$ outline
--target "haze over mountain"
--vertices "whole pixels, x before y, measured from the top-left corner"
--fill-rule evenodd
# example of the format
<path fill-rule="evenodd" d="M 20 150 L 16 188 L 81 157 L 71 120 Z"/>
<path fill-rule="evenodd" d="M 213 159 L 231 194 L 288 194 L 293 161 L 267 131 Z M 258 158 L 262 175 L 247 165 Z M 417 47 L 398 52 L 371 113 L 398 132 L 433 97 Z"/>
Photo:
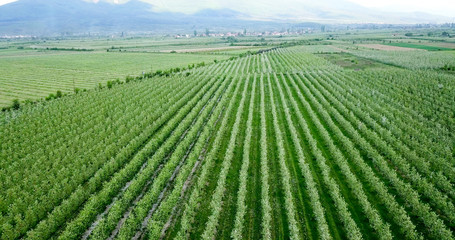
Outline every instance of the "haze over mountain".
<path fill-rule="evenodd" d="M 322 0 L 317 2 L 308 0 L 298 1 L 293 5 L 280 8 L 267 5 L 260 7 L 248 7 L 248 1 L 244 1 L 243 8 L 234 10 L 226 8 L 218 9 L 208 9 L 200 10 L 194 13 L 182 13 L 175 11 L 165 11 L 147 2 L 136 0 L 127 1 L 115 0 L 117 4 L 110 3 L 105 1 L 59 0 L 20 0 L 0 6 L 0 35 L 15 34 L 46 35 L 58 33 L 107 32 L 145 32 L 149 31 L 160 32 L 175 32 L 209 28 L 214 29 L 240 29 L 252 27 L 268 26 L 279 27 L 284 23 L 317 22 L 326 24 L 331 23 L 438 23 L 454 21 L 447 17 L 423 13 L 392 13 L 373 10 L 345 0 Z"/>

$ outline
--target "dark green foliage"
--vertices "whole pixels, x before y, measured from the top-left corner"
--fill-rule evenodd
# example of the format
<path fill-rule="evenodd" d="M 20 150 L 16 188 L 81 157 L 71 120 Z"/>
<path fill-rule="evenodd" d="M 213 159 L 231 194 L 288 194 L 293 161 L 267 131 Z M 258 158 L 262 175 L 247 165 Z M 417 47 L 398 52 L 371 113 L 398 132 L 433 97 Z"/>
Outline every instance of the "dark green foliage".
<path fill-rule="evenodd" d="M 447 71 L 455 71 L 455 66 L 451 66 L 446 64 L 440 69 Z"/>
<path fill-rule="evenodd" d="M 125 80 L 126 83 L 128 83 L 133 80 L 134 80 L 134 77 L 131 76 L 127 76 Z"/>
<path fill-rule="evenodd" d="M 13 100 L 12 109 L 16 110 L 20 108 L 20 103 L 18 99 L 15 99 Z"/>
<path fill-rule="evenodd" d="M 228 37 L 227 38 L 227 42 L 230 43 L 238 42 L 238 39 L 234 38 L 236 37 L 230 36 Z"/>
<path fill-rule="evenodd" d="M 44 99 L 47 101 L 57 98 L 56 97 L 53 93 L 52 93 L 50 94 L 49 95 L 49 96 Z"/>
<path fill-rule="evenodd" d="M 83 49 L 76 48 L 72 47 L 74 48 L 61 48 L 53 47 L 51 48 L 47 47 L 46 50 L 57 51 L 80 51 L 85 52 L 90 51 L 94 51 L 94 49 L 89 49 L 81 48 Z M 22 48 L 23 50 L 23 47 Z"/>

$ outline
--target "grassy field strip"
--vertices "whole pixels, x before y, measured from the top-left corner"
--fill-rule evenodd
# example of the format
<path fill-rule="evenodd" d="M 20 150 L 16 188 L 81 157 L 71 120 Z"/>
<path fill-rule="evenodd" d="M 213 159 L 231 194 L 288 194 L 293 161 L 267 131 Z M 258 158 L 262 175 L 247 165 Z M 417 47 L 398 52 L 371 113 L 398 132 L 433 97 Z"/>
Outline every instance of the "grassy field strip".
<path fill-rule="evenodd" d="M 16 52 L 17 56 L 5 58 L 0 57 L 0 62 L 4 67 L 1 71 L 0 83 L 4 83 L 0 91 L 0 99 L 7 104 L 3 104 L 0 106 L 10 106 L 12 99 L 16 99 L 24 100 L 28 99 L 33 100 L 39 99 L 59 90 L 65 92 L 73 92 L 74 86 L 78 88 L 92 89 L 98 86 L 98 83 L 105 85 L 105 82 L 119 78 L 123 80 L 126 75 L 139 75 L 143 72 L 155 71 L 160 69 L 165 70 L 176 67 L 185 67 L 189 64 L 196 64 L 202 62 L 213 62 L 214 59 L 221 60 L 227 59 L 228 56 L 219 55 L 195 54 L 158 54 L 136 53 L 127 54 L 123 53 L 109 53 L 103 52 L 81 53 L 74 54 L 70 52 L 59 55 L 50 55 L 46 53 L 39 53 L 33 56 L 22 56 L 20 52 Z M 3 96 L 5 92 L 17 93 Z M 32 93 L 36 89 L 41 89 L 39 91 Z"/>
<path fill-rule="evenodd" d="M 176 112 L 178 108 L 176 107 L 181 107 L 184 102 L 185 98 L 181 99 L 180 100 L 180 101 L 174 103 L 174 105 L 168 112 L 168 113 L 162 115 L 160 120 L 163 121 L 167 121 L 167 120 L 171 114 Z M 159 128 L 163 123 L 164 122 L 157 121 L 155 126 L 155 130 Z M 195 88 L 191 94 L 195 94 L 199 89 Z M 73 201 L 75 200 L 71 200 L 67 201 L 68 205 L 70 203 L 74 204 Z M 91 178 L 91 180 L 94 179 L 95 183 L 97 178 Z M 148 149 L 147 147 L 146 150 L 150 151 L 149 147 Z M 141 157 L 146 154 L 142 154 L 144 155 L 138 155 Z M 83 194 L 87 195 L 87 191 Z M 77 197 L 75 196 L 78 196 L 73 194 L 72 196 Z M 64 208 L 68 211 L 70 209 Z M 203 81 L 202 84 L 199 86 L 203 86 Z M 112 168 L 111 172 L 113 170 Z M 39 230 L 39 225 L 38 228 Z"/>
<path fill-rule="evenodd" d="M 340 193 L 336 182 L 329 175 L 329 168 L 324 159 L 321 152 L 317 153 L 316 143 L 314 139 L 312 139 L 310 131 L 303 118 L 302 114 L 296 109 L 296 111 L 299 121 L 300 127 L 302 127 L 307 134 L 306 136 L 313 152 L 316 157 L 321 169 L 324 176 L 324 181 L 331 192 L 332 197 L 334 201 L 343 223 L 349 239 L 362 239 L 359 228 L 357 226 L 347 208 L 347 205 Z M 289 109 L 286 103 L 280 82 L 275 74 L 275 81 L 276 81 L 286 115 L 287 125 L 291 128 L 291 132 L 294 143 L 297 145 L 299 141 L 296 128 L 295 128 L 291 119 Z M 321 238 L 328 238 L 322 234 L 329 232 L 328 231 L 328 227 L 324 218 L 319 215 L 319 221 L 322 225 L 319 231 Z M 319 196 L 315 200 L 317 205 L 312 208 L 322 212 L 322 208 L 319 201 Z M 311 183 L 313 191 L 315 191 L 314 182 Z M 303 152 L 300 147 L 300 156 L 303 156 Z M 290 100 L 295 100 L 291 97 L 290 95 Z M 307 171 L 308 167 L 306 167 Z"/>
<path fill-rule="evenodd" d="M 159 161 L 159 157 L 155 157 L 157 156 L 156 154 L 158 153 L 162 154 L 161 153 L 162 150 L 158 150 L 152 158 L 151 157 L 148 164 L 144 163 L 140 169 L 140 172 L 145 171 L 146 167 L 155 166 L 156 166 Z M 180 111 L 178 115 L 170 121 L 174 124 L 174 127 L 179 121 L 177 117 L 181 116 L 182 118 L 185 114 L 185 111 Z M 173 141 L 177 141 L 177 139 L 181 136 L 177 134 L 174 135 L 173 135 L 163 144 L 166 144 L 170 146 L 168 142 L 173 142 L 169 140 L 170 139 L 176 139 Z M 121 189 L 126 190 L 130 189 L 131 184 L 135 184 L 132 186 L 136 187 L 138 185 L 133 182 L 126 183 L 128 184 Z M 196 96 L 195 96 L 192 101 L 195 102 L 197 98 Z M 181 125 L 179 129 L 181 129 L 186 125 Z M 178 132 L 177 130 L 173 130 L 172 133 Z M 113 205 L 114 209 L 118 205 Z M 181 132 L 184 130 L 178 130 Z M 88 213 L 91 210 L 87 210 Z M 199 95 L 203 93 L 202 91 Z M 216 79 L 213 79 L 212 82 Z M 154 159 L 158 159 L 158 161 L 156 160 Z M 100 196 L 103 197 L 103 195 Z M 205 85 L 208 86 L 210 85 Z M 169 148 L 168 146 L 167 149 Z"/>
<path fill-rule="evenodd" d="M 445 211 L 446 211 L 446 215 L 454 215 L 450 212 L 453 212 L 453 205 L 447 202 L 446 196 L 444 196 L 430 184 L 423 179 L 416 187 L 418 188 L 420 187 L 423 192 L 427 194 L 432 200 L 431 196 L 435 195 L 436 197 L 434 204 Z M 401 159 L 400 163 L 402 167 L 400 169 L 410 169 L 397 154 L 388 148 L 383 143 L 380 147 L 381 147 L 383 152 L 385 151 L 392 155 L 389 157 L 392 159 L 396 159 L 400 160 Z M 412 173 L 410 173 L 418 176 L 411 178 L 414 179 L 419 179 L 421 178 L 418 173 L 416 173 L 414 169 L 411 169 Z M 379 140 L 377 138 L 371 143 L 378 143 Z M 401 144 L 399 143 L 395 143 L 394 141 L 393 145 L 396 146 Z M 372 136 L 370 132 L 365 136 Z M 446 181 L 442 185 L 448 186 Z M 368 123 L 368 120 L 363 119 L 363 121 Z M 419 168 L 422 169 L 426 168 L 426 166 Z M 349 105 L 349 103 L 345 103 L 345 106 Z M 450 220 L 451 222 L 454 220 Z M 356 111 L 356 109 L 353 110 Z"/>
<path fill-rule="evenodd" d="M 438 62 L 424 63 L 449 52 L 409 51 L 410 56 L 426 59 L 410 68 L 406 56 L 399 58 L 388 52 L 349 48 L 353 55 L 347 60 L 367 58 L 378 61 L 387 56 L 387 62 L 401 67 L 366 64 L 360 69 L 349 68 L 331 60 L 317 51 L 325 51 L 325 47 L 298 46 L 270 48 L 259 53 L 247 53 L 229 60 L 209 63 L 185 72 L 135 81 L 78 93 L 48 101 L 21 105 L 20 110 L 0 112 L 0 159 L 0 222 L 0 239 L 209 239 L 450 239 L 454 239 L 455 223 L 455 162 L 453 158 L 454 125 L 452 100 L 453 76 L 435 68 L 447 58 L 440 58 Z M 36 64 L 36 69 L 41 68 L 56 72 L 69 68 L 69 74 L 57 79 L 39 80 L 45 73 L 36 72 L 38 81 L 24 79 L 22 88 L 13 84 L 15 75 L 7 75 L 0 102 L 25 92 L 36 97 L 59 86 L 71 92 L 73 70 L 82 69 L 78 74 L 87 74 L 93 70 L 114 75 L 130 67 L 140 53 L 100 53 L 61 55 Z M 132 61 L 123 68 L 115 63 L 111 69 L 99 66 L 85 69 L 76 61 L 73 66 L 65 66 L 65 61 L 77 56 L 88 56 L 87 64 L 96 62 L 98 56 L 119 56 Z M 123 45 L 112 40 L 112 50 L 119 50 L 120 44 L 131 50 L 140 50 L 134 43 Z M 324 40 L 320 44 L 331 42 L 343 47 L 348 47 L 346 40 Z M 180 49 L 192 48 L 177 41 L 165 47 Z M 173 64 L 181 63 L 196 56 L 187 56 Z"/>
<path fill-rule="evenodd" d="M 208 153 L 206 157 L 205 163 L 202 168 L 200 175 L 196 184 L 188 200 L 182 216 L 180 222 L 181 227 L 176 236 L 176 239 L 184 239 L 188 236 L 191 223 L 193 220 L 195 211 L 197 207 L 197 203 L 201 201 L 201 196 L 205 182 L 210 170 L 213 165 L 213 160 L 214 156 L 217 152 L 220 145 L 220 141 L 226 130 L 226 126 L 228 122 L 229 117 L 232 112 L 234 105 L 235 101 L 230 101 L 226 111 L 226 114 L 222 121 L 219 129 L 214 140 L 213 146 Z M 237 84 L 234 92 L 234 96 L 237 96 L 241 84 Z"/>
<path fill-rule="evenodd" d="M 124 239 L 129 238 L 138 239 L 146 228 L 148 221 L 159 205 L 164 197 L 164 195 L 170 187 L 175 177 L 179 172 L 181 164 L 186 163 L 186 152 L 192 150 L 193 142 L 197 140 L 199 130 L 203 127 L 205 115 L 210 113 L 212 107 L 204 109 L 203 118 L 199 118 L 195 126 L 191 126 L 187 136 L 182 141 L 182 143 L 177 146 L 166 164 L 153 182 L 150 188 L 143 198 L 138 201 L 129 218 L 127 218 L 124 225 L 120 228 L 119 237 Z M 211 97 L 211 102 L 215 104 L 217 97 L 206 95 Z M 218 89 L 218 93 L 221 93 L 224 88 L 225 80 L 222 86 Z M 138 226 L 140 230 L 137 232 Z M 199 103 L 203 103 L 200 100 Z"/>
<path fill-rule="evenodd" d="M 140 99 L 144 97 L 144 95 L 149 93 L 153 94 L 160 93 L 155 96 L 160 99 L 171 92 L 163 88 L 163 85 L 159 82 L 151 81 L 151 86 L 156 84 L 155 88 L 151 91 L 146 88 L 142 89 L 136 93 L 137 98 Z M 89 116 L 95 113 L 96 109 L 93 107 L 99 104 L 95 101 L 90 101 L 90 103 L 85 106 L 89 109 L 69 107 L 61 110 L 63 115 L 70 115 L 72 111 L 76 115 L 80 116 L 84 113 Z M 39 150 L 47 146 L 52 147 L 53 139 L 47 139 L 42 134 L 35 135 L 29 139 L 35 142 L 34 146 Z M 5 153 L 5 156 L 10 155 L 18 158 L 22 161 L 27 161 L 23 159 L 25 156 L 20 155 L 20 152 L 11 152 L 6 150 L 1 153 Z M 53 136 L 62 136 L 69 137 L 67 129 L 61 128 L 56 131 L 54 131 Z M 115 98 L 121 98 L 121 95 L 114 92 L 111 96 Z M 160 101 L 156 101 L 151 107 L 157 107 Z M 82 129 L 84 131 L 93 126 L 87 125 Z M 53 124 L 51 120 L 55 120 L 56 119 L 51 119 L 46 122 L 49 125 Z M 168 89 L 176 92 L 179 88 Z M 44 130 L 38 128 L 37 132 L 43 132 Z M 81 95 L 82 98 L 88 97 L 90 95 Z M 179 81 L 176 81 L 176 87 L 179 86 Z M 55 124 L 58 126 L 62 126 L 61 122 L 60 124 Z M 6 166 L 2 166 L 2 170 L 6 168 Z M 39 127 L 46 127 L 46 124 Z M 24 144 L 23 147 L 28 146 Z M 43 112 L 42 115 L 47 113 Z M 32 156 L 33 152 L 32 154 L 27 156 Z M 63 101 L 64 99 L 58 100 Z M 26 138 L 27 140 L 30 138 Z"/>
<path fill-rule="evenodd" d="M 392 234 L 390 230 L 390 226 L 382 220 L 377 210 L 373 208 L 373 207 L 369 201 L 367 196 L 364 191 L 361 184 L 351 170 L 348 164 L 341 151 L 335 145 L 332 139 L 326 129 L 321 125 L 322 119 L 316 119 L 315 114 L 311 113 L 310 115 L 318 130 L 322 136 L 329 149 L 330 153 L 334 156 L 335 163 L 340 167 L 342 173 L 346 178 L 349 187 L 358 201 L 363 210 L 367 216 L 370 223 L 374 229 L 379 235 L 378 237 L 381 239 L 393 239 Z M 288 95 L 292 96 L 290 88 L 285 81 L 285 87 Z M 294 99 L 292 99 L 292 104 L 295 109 L 298 109 L 298 106 Z M 323 114 L 324 118 L 328 120 L 326 112 Z M 292 78 L 291 76 L 287 75 L 287 79 Z M 300 94 L 301 101 L 303 100 Z"/>
<path fill-rule="evenodd" d="M 168 96 L 172 96 L 172 94 L 171 92 L 165 91 L 159 91 L 162 90 L 162 89 L 158 87 L 157 90 L 160 93 L 156 96 L 164 99 Z M 161 102 L 157 102 L 153 104 L 155 105 L 151 105 L 151 107 L 158 107 L 160 103 Z M 176 90 L 178 90 L 180 89 L 176 88 L 172 90 L 176 92 L 173 92 L 174 95 L 177 92 Z M 143 94 L 147 94 L 147 90 L 143 90 L 142 93 Z M 142 94 L 138 94 L 140 95 L 137 95 L 140 99 L 141 95 Z M 39 139 L 35 139 L 33 140 L 37 140 Z M 63 128 L 62 130 L 64 130 Z M 63 132 L 62 133 L 63 135 Z"/>
<path fill-rule="evenodd" d="M 132 183 L 135 185 L 133 189 L 126 189 L 130 192 L 126 192 L 125 197 L 120 199 L 120 201 L 116 202 L 114 206 L 113 213 L 111 211 L 109 215 L 101 220 L 101 225 L 110 226 L 111 231 L 107 230 L 101 226 L 96 229 L 94 236 L 99 237 L 103 232 L 96 231 L 102 229 L 106 235 L 115 229 L 112 228 L 117 225 L 115 232 L 117 233 L 119 229 L 118 228 L 122 225 L 133 209 L 133 208 L 142 198 L 148 189 L 148 187 L 161 171 L 165 163 L 169 161 L 170 156 L 172 152 L 166 153 L 162 150 L 159 150 L 150 160 L 151 162 L 155 162 L 155 164 L 148 164 L 146 168 L 138 174 Z M 178 147 L 185 136 L 196 119 L 195 117 L 190 124 L 190 120 L 184 120 L 184 123 L 187 123 L 191 125 L 184 125 L 180 124 L 179 127 L 180 130 L 175 133 L 181 132 L 186 128 L 185 132 L 183 134 L 179 139 L 175 138 L 178 142 L 176 143 L 171 143 Z M 120 219 L 121 214 L 127 209 L 125 209 L 131 202 L 133 201 L 131 206 L 123 215 L 122 219 Z M 195 115 L 195 109 L 193 109 L 193 113 L 187 116 L 188 117 Z M 158 162 L 161 162 L 160 166 L 156 167 Z M 132 198 L 137 195 L 138 195 L 134 200 L 134 202 Z M 163 149 L 168 149 L 170 148 L 165 146 Z M 150 171 L 149 167 L 154 167 Z M 112 215 L 116 216 L 117 213 L 117 217 L 111 217 Z M 200 102 L 198 105 L 202 104 L 204 102 Z M 149 176 L 153 173 L 153 177 Z M 107 235 L 103 238 L 109 237 Z M 159 159 L 164 159 L 164 163 L 162 160 Z M 169 143 L 165 143 L 171 146 Z M 124 210 L 119 210 L 120 208 Z"/>
<path fill-rule="evenodd" d="M 283 106 L 286 124 L 290 133 L 292 141 L 296 152 L 298 165 L 302 174 L 309 197 L 311 207 L 313 211 L 310 216 L 315 216 L 317 224 L 317 231 L 320 239 L 327 239 L 331 238 L 325 215 L 325 210 L 321 203 L 320 198 L 316 184 L 312 174 L 312 171 L 304 154 L 300 138 L 297 134 L 296 127 L 292 123 L 290 117 L 292 115 L 289 111 L 289 109 L 284 101 L 283 94 L 280 90 L 280 95 L 281 103 Z M 312 235 L 311 232 L 311 227 L 307 225 L 306 227 L 308 232 L 306 237 L 308 238 Z M 307 217 L 305 217 L 306 222 L 312 221 Z M 274 65 L 276 63 L 275 59 L 271 58 Z M 274 77 L 275 81 L 277 81 L 276 75 Z M 294 177 L 300 177 L 299 175 Z"/>
<path fill-rule="evenodd" d="M 247 178 L 248 170 L 250 163 L 250 145 L 252 134 L 252 129 L 253 113 L 256 88 L 256 83 L 257 77 L 255 74 L 254 78 L 252 92 L 248 111 L 248 115 L 245 140 L 244 140 L 242 164 L 240 173 L 239 186 L 240 186 L 237 195 L 237 212 L 235 218 L 235 223 L 234 228 L 231 234 L 232 239 L 241 239 L 243 231 L 244 224 L 245 218 L 244 220 L 247 204 L 245 201 L 247 192 Z"/>
<path fill-rule="evenodd" d="M 212 137 L 216 127 L 225 107 L 227 100 L 231 95 L 235 85 L 235 81 L 231 81 L 231 83 L 223 96 L 218 98 L 216 107 L 212 110 L 210 119 L 207 120 L 206 126 L 200 135 L 200 139 L 195 143 L 194 150 L 189 154 L 188 158 L 190 162 L 183 167 L 182 172 L 177 177 L 174 189 L 172 191 L 160 205 L 153 216 L 150 219 L 148 223 L 148 235 L 149 239 L 153 239 L 164 238 L 164 235 L 168 227 L 170 226 L 178 208 L 181 207 L 178 201 L 184 199 L 186 195 L 186 191 L 192 186 L 196 172 L 199 168 L 205 158 L 205 154 L 209 141 Z"/>
<path fill-rule="evenodd" d="M 417 118 L 420 116 L 416 115 L 415 115 L 409 120 L 413 121 L 415 119 L 413 118 Z M 374 89 L 373 91 L 372 89 L 373 93 L 377 92 L 379 95 L 380 91 L 379 93 L 378 89 Z M 359 81 L 355 78 L 349 77 L 353 81 Z M 345 74 L 341 72 L 337 74 L 342 75 L 346 76 L 345 75 Z M 352 93 L 352 89 L 356 89 L 352 87 L 351 86 L 350 90 Z M 386 102 L 393 103 L 393 101 L 392 101 L 388 101 Z M 359 82 L 360 84 L 364 84 L 364 82 Z M 350 81 L 347 81 L 347 83 L 350 83 Z M 400 107 L 403 107 L 401 104 Z M 437 126 L 435 127 L 439 127 L 441 126 Z M 332 73 L 331 75 L 333 75 Z M 341 81 L 340 83 L 342 83 Z M 407 109 L 406 111 L 408 111 Z M 390 119 L 392 119 L 391 117 Z M 382 82 L 381 83 L 382 85 Z"/>
<path fill-rule="evenodd" d="M 421 49 L 431 51 L 441 51 L 452 50 L 451 48 L 447 48 L 443 47 L 432 46 L 421 44 L 402 43 L 388 43 L 384 45 L 386 45 L 390 46 L 401 47 L 417 49 Z"/>
<path fill-rule="evenodd" d="M 393 88 L 389 86 L 385 88 L 381 88 L 381 91 L 388 95 L 397 104 L 406 106 L 408 112 L 413 111 L 422 116 L 416 116 L 416 118 L 423 118 L 425 123 L 430 124 L 434 121 L 449 120 L 454 120 L 451 118 L 440 118 L 447 115 L 447 111 L 454 110 L 455 107 L 449 103 L 453 100 L 453 96 L 451 93 L 450 83 L 453 81 L 450 75 L 437 73 L 437 76 L 431 76 L 436 74 L 430 74 L 420 70 L 415 73 L 405 73 L 405 71 L 397 71 L 397 82 Z M 423 91 L 417 88 L 413 83 L 419 76 L 428 80 L 421 84 L 421 87 L 427 89 Z M 448 125 L 449 129 L 445 129 L 442 127 L 437 125 L 433 127 L 439 128 L 439 131 L 445 131 L 451 134 L 450 130 L 454 122 L 450 122 L 449 126 L 445 121 L 440 123 L 444 125 Z M 363 77 L 369 76 L 370 81 L 381 74 L 381 72 L 370 72 Z M 419 95 L 423 99 L 413 100 L 414 95 Z M 383 83 L 377 83 L 383 85 L 390 85 Z M 403 89 L 403 86 L 407 86 L 407 89 Z M 410 92 L 414 92 L 415 94 L 410 94 Z M 450 86 L 447 88 L 443 87 L 445 86 Z M 395 91 L 391 91 L 392 88 Z"/>
<path fill-rule="evenodd" d="M 367 198 L 358 181 L 350 170 L 345 160 L 343 162 L 341 153 L 334 145 L 328 134 L 322 126 L 323 119 L 318 119 L 313 111 L 310 106 L 303 97 L 299 93 L 299 97 L 308 112 L 312 122 L 315 124 L 318 131 L 326 143 L 325 143 L 329 148 L 330 153 L 334 155 L 334 162 L 343 170 L 342 174 L 346 176 L 349 187 L 354 193 L 354 194 L 359 201 L 361 206 L 368 216 L 369 220 L 373 226 L 377 231 L 381 233 L 381 238 L 386 239 L 392 238 L 389 228 L 386 224 L 383 223 L 378 214 L 375 210 L 371 209 L 371 206 Z M 323 112 L 323 116 L 326 117 L 326 113 Z"/>
<path fill-rule="evenodd" d="M 393 120 L 398 123 L 400 128 L 408 134 L 412 134 L 417 137 L 418 142 L 421 144 L 425 144 L 432 148 L 431 140 L 426 138 L 424 135 L 428 136 L 435 135 L 442 131 L 433 131 L 438 127 L 442 126 L 434 126 L 434 127 L 422 125 L 426 122 L 422 119 L 423 117 L 415 112 L 400 105 L 392 104 L 391 100 L 386 111 L 377 103 L 367 100 L 367 96 L 357 91 L 353 91 L 353 93 L 346 95 L 348 96 L 352 95 L 355 97 L 368 103 L 368 107 L 374 108 L 375 112 L 379 112 L 388 119 Z M 437 166 L 441 167 L 442 171 L 453 171 L 453 168 L 442 167 L 447 166 L 448 162 L 440 160 L 440 157 L 447 155 L 435 148 L 433 152 L 429 152 L 423 153 L 427 159 L 434 161 L 439 160 Z M 329 81 L 326 83 L 331 83 L 334 87 L 339 89 L 342 87 L 346 88 L 350 86 L 340 81 L 333 82 Z M 418 145 L 414 145 L 415 143 L 406 138 L 402 139 L 412 146 L 412 148 L 418 152 L 421 152 L 422 148 L 417 148 Z M 397 113 L 401 113 L 407 118 L 407 123 L 398 117 Z M 351 84 L 357 83 L 356 79 L 343 76 L 345 80 L 348 79 L 354 83 Z M 386 96 L 378 91 L 378 95 L 387 99 Z M 420 132 L 410 126 L 411 125 L 420 128 Z M 447 176 L 451 176 L 452 180 L 454 175 L 446 172 Z M 367 88 L 372 86 L 365 86 L 361 85 L 362 87 Z M 403 138 L 403 134 L 398 137 Z M 427 157 L 429 153 L 432 157 Z M 442 137 L 439 135 L 438 139 Z M 384 122 L 383 125 L 387 126 Z M 438 155 L 434 154 L 438 152 Z"/>
<path fill-rule="evenodd" d="M 349 156 L 355 167 L 362 175 L 362 179 L 367 181 L 378 195 L 378 199 L 386 205 L 388 210 L 392 212 L 393 219 L 396 221 L 396 224 L 400 225 L 402 233 L 407 235 L 410 238 L 419 238 L 419 236 L 415 229 L 415 226 L 410 219 L 403 207 L 398 204 L 392 195 L 388 193 L 386 185 L 377 177 L 372 169 L 363 159 L 358 149 L 355 148 L 353 144 L 341 131 L 332 121 L 337 121 L 343 127 L 347 127 L 349 126 L 345 120 L 343 120 L 337 111 L 335 114 L 335 119 L 332 120 L 333 116 L 326 121 L 330 127 L 330 130 L 335 132 L 337 138 L 342 144 L 344 149 L 348 149 Z M 304 94 L 310 96 L 307 88 L 302 84 L 301 80 L 297 81 L 292 79 L 293 86 L 298 88 Z M 348 130 L 354 133 L 352 126 Z M 328 113 L 330 113 L 330 109 L 328 109 Z M 344 141 L 340 141 L 341 138 Z"/>
<path fill-rule="evenodd" d="M 260 136 L 261 154 L 261 201 L 262 219 L 262 223 L 261 225 L 262 229 L 261 234 L 264 240 L 271 240 L 271 220 L 272 222 L 271 211 L 270 199 L 269 190 L 269 175 L 268 158 L 267 135 L 265 105 L 265 96 L 264 85 L 263 74 L 261 74 L 260 79 L 260 93 L 261 97 L 260 106 L 261 132 Z"/>
<path fill-rule="evenodd" d="M 451 236 L 451 232 L 446 228 L 441 220 L 437 216 L 433 211 L 431 211 L 429 206 L 421 201 L 417 192 L 411 187 L 409 183 L 403 182 L 397 174 L 397 172 L 393 171 L 388 165 L 387 161 L 383 158 L 373 146 L 357 133 L 357 139 L 356 137 L 357 144 L 362 145 L 369 154 L 374 157 L 377 161 L 373 162 L 383 176 L 385 178 L 389 180 L 397 189 L 400 196 L 407 201 L 409 201 L 411 206 L 416 209 L 416 214 L 421 217 L 422 217 L 425 224 L 430 230 L 431 228 L 432 234 L 445 238 Z"/>
<path fill-rule="evenodd" d="M 29 155 L 27 156 L 31 156 L 33 155 Z M 37 164 L 39 163 L 34 163 Z M 31 165 L 34 166 L 35 166 L 35 165 Z M 4 167 L 3 169 L 5 169 Z M 140 95 L 139 94 L 139 96 L 140 96 Z M 38 136 L 39 136 L 39 135 L 38 134 Z M 25 161 L 25 160 L 24 159 L 24 161 Z M 37 166 L 38 165 L 36 165 L 36 166 Z"/>
<path fill-rule="evenodd" d="M 403 145 L 403 143 L 397 139 L 393 138 L 391 133 L 384 129 L 379 124 L 379 122 L 375 122 L 370 117 L 363 114 L 349 103 L 345 101 L 343 106 L 351 107 L 352 111 L 360 118 L 356 121 L 362 121 L 371 128 L 376 129 L 376 133 L 367 132 L 369 136 L 381 135 L 383 139 L 379 140 L 377 136 L 376 138 L 370 142 L 378 144 L 382 141 L 387 141 L 390 146 L 395 146 L 395 151 L 392 149 L 384 149 L 386 144 L 386 143 L 376 147 L 383 148 L 382 152 L 386 153 L 392 159 L 402 160 L 398 165 L 407 170 L 402 170 L 402 172 L 411 171 L 409 174 L 414 175 L 419 173 L 415 171 L 417 170 L 423 175 L 412 179 L 418 179 L 423 178 L 419 184 L 423 189 L 424 193 L 430 191 L 429 195 L 439 198 L 437 205 L 446 211 L 453 211 L 453 205 L 445 200 L 442 200 L 447 197 L 441 195 L 431 184 L 425 181 L 431 181 L 432 183 L 450 194 L 454 191 L 450 183 L 440 171 L 435 173 L 430 171 L 431 169 L 428 162 L 423 159 L 409 153 L 410 151 L 408 147 Z M 404 159 L 410 159 L 411 166 L 407 165 Z M 338 99 L 343 99 L 343 97 L 339 95 Z M 427 176 L 432 176 L 429 180 Z"/>
<path fill-rule="evenodd" d="M 267 84 L 269 87 L 269 91 L 272 107 L 273 124 L 277 139 L 278 157 L 277 161 L 279 162 L 280 168 L 280 175 L 281 173 L 283 191 L 285 192 L 285 202 L 286 212 L 289 224 L 291 239 L 300 239 L 300 234 L 298 226 L 296 219 L 295 207 L 292 196 L 290 185 L 290 176 L 289 171 L 285 163 L 286 155 L 284 151 L 283 141 L 283 137 L 278 123 L 276 109 L 270 79 L 270 75 L 267 76 L 268 79 Z"/>
<path fill-rule="evenodd" d="M 236 145 L 237 136 L 246 98 L 246 94 L 249 84 L 247 81 L 244 85 L 244 89 L 242 95 L 236 114 L 235 121 L 230 134 L 230 138 L 223 162 L 221 171 L 218 177 L 217 185 L 209 205 L 211 209 L 211 215 L 210 215 L 204 231 L 201 237 L 207 240 L 211 239 L 215 236 L 218 223 L 219 214 L 220 214 L 222 206 L 222 202 L 224 195 L 224 190 L 226 182 L 226 178 L 233 158 L 234 153 L 234 149 Z M 249 80 L 249 77 L 245 78 Z"/>
<path fill-rule="evenodd" d="M 159 127 L 159 125 L 154 125 L 155 128 Z M 164 119 L 163 117 L 162 119 Z M 157 123 L 158 123 L 158 122 L 157 121 Z M 152 126 L 153 128 L 153 125 Z M 138 141 L 138 143 L 139 143 L 139 142 Z"/>

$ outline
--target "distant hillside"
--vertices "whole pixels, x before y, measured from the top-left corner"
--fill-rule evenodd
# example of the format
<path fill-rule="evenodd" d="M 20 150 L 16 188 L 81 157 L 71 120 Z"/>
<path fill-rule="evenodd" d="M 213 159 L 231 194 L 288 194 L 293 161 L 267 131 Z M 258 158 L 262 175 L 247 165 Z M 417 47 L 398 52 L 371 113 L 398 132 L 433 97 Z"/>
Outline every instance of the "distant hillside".
<path fill-rule="evenodd" d="M 154 12 L 152 5 L 135 0 L 120 5 L 101 2 L 95 4 L 78 0 L 21 0 L 0 7 L 0 35 L 11 34 L 42 35 L 72 33 L 95 32 L 120 32 L 124 31 L 135 32 L 166 32 L 170 33 L 188 30 L 196 27 L 201 28 L 207 28 L 225 27 L 242 29 L 248 26 L 253 26 L 255 22 L 240 19 L 246 15 L 227 9 L 217 10 L 205 10 L 191 15 L 187 14 L 167 12 Z"/>
<path fill-rule="evenodd" d="M 95 3 L 78 0 L 20 0 L 0 7 L 0 35 L 56 35 L 70 33 L 82 33 L 95 32 L 100 33 L 125 32 L 183 33 L 189 32 L 193 29 L 230 30 L 241 30 L 245 28 L 258 30 L 265 29 L 281 29 L 287 25 L 304 22 L 335 23 L 418 23 L 443 22 L 446 18 L 423 13 L 387 13 L 375 11 L 344 0 L 332 0 L 316 1 L 304 0 L 300 1 L 294 6 L 286 6 L 280 9 L 275 9 L 271 6 L 267 6 L 262 9 L 252 8 L 240 8 L 236 11 L 229 9 L 206 9 L 193 14 L 186 14 L 174 12 L 155 12 L 153 5 L 137 0 L 132 0 L 122 4 L 112 4 L 100 1 Z"/>

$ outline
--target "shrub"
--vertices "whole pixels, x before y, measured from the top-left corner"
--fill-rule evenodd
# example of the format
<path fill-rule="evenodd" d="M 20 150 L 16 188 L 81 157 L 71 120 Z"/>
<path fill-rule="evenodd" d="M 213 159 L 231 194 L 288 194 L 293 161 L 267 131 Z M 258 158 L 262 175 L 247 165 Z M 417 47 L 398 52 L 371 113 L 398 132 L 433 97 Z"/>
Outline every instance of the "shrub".
<path fill-rule="evenodd" d="M 127 83 L 131 81 L 135 79 L 133 78 L 135 77 L 127 76 L 125 80 L 126 84 Z"/>
<path fill-rule="evenodd" d="M 13 100 L 12 109 L 16 110 L 20 108 L 20 103 L 18 99 L 15 99 Z"/>
<path fill-rule="evenodd" d="M 48 94 L 50 95 L 44 99 L 47 101 L 51 100 L 55 98 L 55 95 L 51 93 L 52 94 Z"/>

